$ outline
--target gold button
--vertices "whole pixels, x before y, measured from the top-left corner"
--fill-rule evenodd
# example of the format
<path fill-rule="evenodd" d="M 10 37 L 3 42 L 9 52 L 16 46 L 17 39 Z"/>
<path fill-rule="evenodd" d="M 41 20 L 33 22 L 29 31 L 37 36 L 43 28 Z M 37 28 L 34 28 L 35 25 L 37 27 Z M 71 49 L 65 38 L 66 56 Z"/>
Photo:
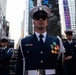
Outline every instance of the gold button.
<path fill-rule="evenodd" d="M 43 51 L 39 52 L 42 54 L 43 54 Z"/>
<path fill-rule="evenodd" d="M 39 61 L 42 63 L 43 63 L 43 60 Z"/>

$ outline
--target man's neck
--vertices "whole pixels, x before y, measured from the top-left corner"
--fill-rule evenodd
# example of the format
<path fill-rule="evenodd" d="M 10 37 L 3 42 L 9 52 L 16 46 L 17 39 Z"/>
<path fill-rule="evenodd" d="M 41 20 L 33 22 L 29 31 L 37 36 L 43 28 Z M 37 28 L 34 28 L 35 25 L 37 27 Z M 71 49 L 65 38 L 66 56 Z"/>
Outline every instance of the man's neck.
<path fill-rule="evenodd" d="M 46 30 L 41 30 L 43 31 L 37 30 L 35 31 L 41 34 L 46 32 Z"/>

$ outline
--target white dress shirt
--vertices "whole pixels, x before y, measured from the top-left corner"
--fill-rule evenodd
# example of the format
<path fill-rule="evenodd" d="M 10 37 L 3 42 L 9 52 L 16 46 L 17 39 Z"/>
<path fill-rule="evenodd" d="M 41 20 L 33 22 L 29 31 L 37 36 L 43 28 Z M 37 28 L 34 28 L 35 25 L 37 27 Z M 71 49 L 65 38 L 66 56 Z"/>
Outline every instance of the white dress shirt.
<path fill-rule="evenodd" d="M 44 43 L 46 39 L 47 32 L 45 32 L 42 34 L 44 37 L 42 39 Z M 40 39 L 39 35 L 41 35 L 37 32 L 35 32 L 36 35 L 39 42 Z"/>
<path fill-rule="evenodd" d="M 68 40 L 69 44 L 73 43 L 72 42 L 72 40 Z"/>

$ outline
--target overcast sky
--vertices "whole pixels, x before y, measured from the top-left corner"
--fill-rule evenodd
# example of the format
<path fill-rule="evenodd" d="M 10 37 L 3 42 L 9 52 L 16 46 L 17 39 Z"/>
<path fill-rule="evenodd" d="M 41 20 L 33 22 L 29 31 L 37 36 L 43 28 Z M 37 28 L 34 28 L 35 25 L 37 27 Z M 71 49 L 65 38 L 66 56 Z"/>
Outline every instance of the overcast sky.
<path fill-rule="evenodd" d="M 25 8 L 25 0 L 7 0 L 7 4 L 6 15 L 6 20 L 9 22 L 10 26 L 10 31 L 11 39 L 14 39 L 15 41 L 15 43 L 17 43 L 21 34 L 20 31 L 21 33 L 21 22 L 23 18 L 23 12 Z"/>

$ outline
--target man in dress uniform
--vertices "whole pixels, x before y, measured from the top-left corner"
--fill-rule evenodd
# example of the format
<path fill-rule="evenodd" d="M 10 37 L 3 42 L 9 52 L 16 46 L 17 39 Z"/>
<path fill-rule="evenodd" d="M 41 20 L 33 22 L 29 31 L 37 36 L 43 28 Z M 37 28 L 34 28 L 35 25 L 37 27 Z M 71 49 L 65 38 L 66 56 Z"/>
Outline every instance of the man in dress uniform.
<path fill-rule="evenodd" d="M 65 61 L 67 73 L 67 75 L 76 75 L 76 44 L 75 40 L 74 42 L 72 38 L 73 34 L 73 30 L 72 29 L 68 29 L 66 30 L 65 31 L 65 32 L 67 39 L 64 44 L 65 50 Z"/>
<path fill-rule="evenodd" d="M 34 20 L 33 24 L 34 22 L 34 34 L 28 37 L 22 38 L 22 40 L 21 40 L 18 52 L 17 62 L 16 69 L 16 75 L 63 75 L 59 73 L 62 73 L 57 70 L 61 70 L 62 69 L 58 69 L 61 68 L 62 66 L 62 63 L 60 63 L 61 65 L 59 68 L 58 67 L 60 65 L 57 65 L 60 58 L 60 61 L 61 62 L 63 61 L 61 61 L 60 56 L 61 56 L 60 53 L 60 47 L 58 38 L 53 36 L 49 35 L 46 30 L 48 23 L 48 17 L 51 13 L 49 8 L 45 6 L 44 6 L 40 5 L 42 6 L 37 6 L 33 8 L 30 12 L 30 17 Z"/>
<path fill-rule="evenodd" d="M 7 37 L 2 37 L 1 41 L 0 42 L 1 46 L 0 51 L 0 75 L 9 75 L 9 63 L 11 56 L 12 58 L 13 52 L 13 48 L 9 48 L 8 45 L 9 41 Z"/>

